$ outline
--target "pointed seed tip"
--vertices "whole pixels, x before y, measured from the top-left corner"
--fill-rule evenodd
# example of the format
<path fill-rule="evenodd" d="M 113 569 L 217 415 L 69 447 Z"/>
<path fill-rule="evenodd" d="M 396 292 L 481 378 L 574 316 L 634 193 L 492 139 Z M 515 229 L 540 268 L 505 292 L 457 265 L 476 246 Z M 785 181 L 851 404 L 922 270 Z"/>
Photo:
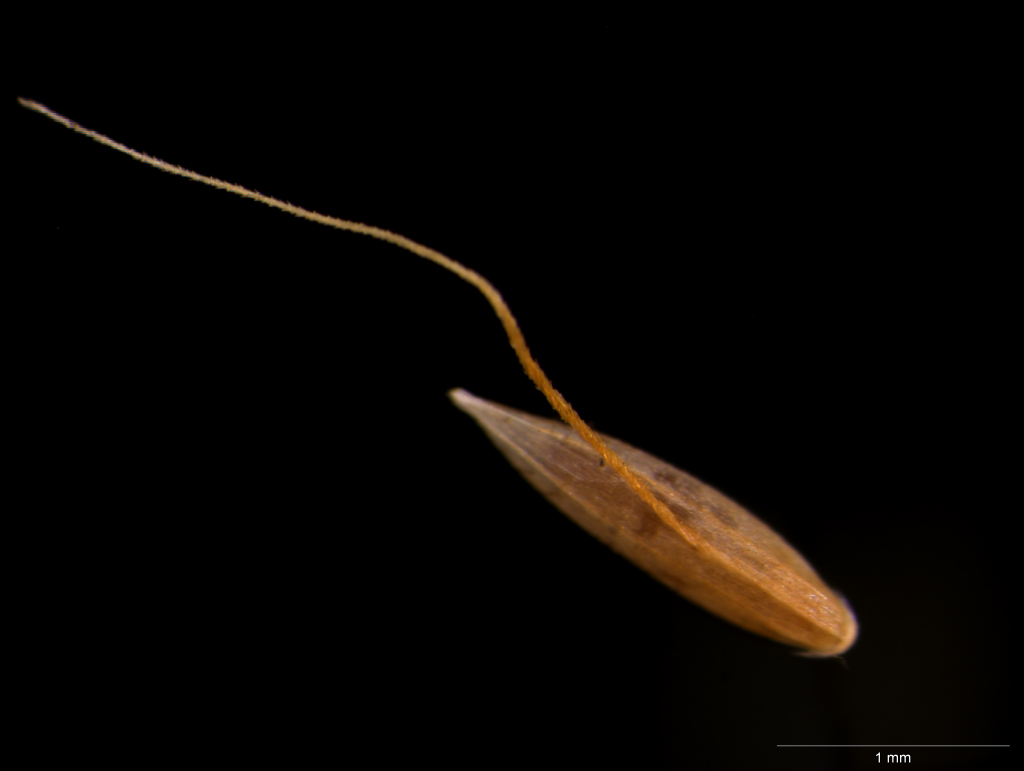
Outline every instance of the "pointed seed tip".
<path fill-rule="evenodd" d="M 480 400 L 472 394 L 461 388 L 457 388 L 449 390 L 447 394 L 451 401 L 461 408 L 468 404 Z"/>

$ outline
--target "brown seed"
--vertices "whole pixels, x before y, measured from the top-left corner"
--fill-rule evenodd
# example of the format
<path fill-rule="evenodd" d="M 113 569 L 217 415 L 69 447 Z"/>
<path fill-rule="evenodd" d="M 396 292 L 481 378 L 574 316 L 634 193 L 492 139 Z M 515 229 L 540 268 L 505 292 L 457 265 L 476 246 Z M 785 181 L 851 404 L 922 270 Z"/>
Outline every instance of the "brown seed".
<path fill-rule="evenodd" d="M 821 580 L 809 564 L 788 544 L 760 520 L 721 493 L 684 472 L 621 441 L 602 435 L 604 442 L 640 477 L 683 527 L 674 529 L 661 520 L 621 476 L 601 464 L 599 455 L 564 423 L 509 409 L 458 389 L 448 394 L 455 404 L 475 419 L 507 459 L 540 493 L 581 527 L 686 598 L 745 629 L 806 650 L 810 655 L 827 656 L 847 651 L 857 636 L 857 624 L 847 604 Z"/>
<path fill-rule="evenodd" d="M 31 100 L 19 99 L 22 105 L 150 166 L 266 204 L 307 220 L 386 241 L 442 266 L 478 289 L 493 307 L 526 373 L 569 426 L 500 407 L 457 390 L 451 393 L 454 402 L 478 421 L 508 458 L 543 494 L 588 531 L 691 600 L 746 629 L 807 650 L 808 655 L 829 656 L 848 650 L 857 635 L 857 625 L 847 604 L 827 587 L 798 553 L 758 519 L 702 482 L 632 447 L 594 432 L 554 387 L 530 352 L 514 317 L 496 289 L 481 275 L 435 250 L 384 229 L 316 213 L 263 194 L 153 158 L 88 129 Z"/>

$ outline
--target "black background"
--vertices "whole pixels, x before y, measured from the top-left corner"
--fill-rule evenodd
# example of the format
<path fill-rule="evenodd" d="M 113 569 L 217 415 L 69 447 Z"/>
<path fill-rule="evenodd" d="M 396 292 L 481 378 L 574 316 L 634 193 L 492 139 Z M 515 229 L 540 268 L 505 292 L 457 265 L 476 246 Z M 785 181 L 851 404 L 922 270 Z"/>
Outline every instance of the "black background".
<path fill-rule="evenodd" d="M 775 749 L 777 744 L 974 744 L 1010 742 L 1010 525 L 1017 508 L 1005 485 L 1014 441 L 1008 383 L 1016 330 L 1000 173 L 1001 102 L 982 72 L 1000 66 L 909 31 L 843 39 L 829 29 L 799 43 L 761 31 L 761 20 L 479 19 L 425 15 L 382 29 L 379 20 L 191 22 L 156 38 L 139 31 L 111 46 L 102 38 L 25 40 L 6 111 L 14 132 L 7 181 L 17 198 L 5 263 L 15 482 L 29 493 L 15 508 L 14 548 L 25 561 L 13 592 L 25 601 L 26 670 L 39 680 L 25 714 L 46 724 L 105 725 L 76 739 L 84 755 L 255 757 L 293 764 L 373 752 L 382 762 L 488 766 L 499 760 L 603 767 L 864 768 L 891 750 L 940 768 L 997 766 L 1009 750 Z M 393 247 L 325 228 L 148 168 L 17 106 L 15 96 L 30 98 L 137 149 L 327 214 L 385 227 L 438 249 L 486 275 L 504 294 L 549 376 L 591 425 L 677 464 L 745 504 L 788 538 L 857 611 L 862 637 L 842 660 L 809 660 L 727 625 L 677 597 L 578 530 L 530 489 L 444 395 L 455 386 L 523 410 L 551 413 L 519 368 L 483 298 L 456 277 Z"/>

